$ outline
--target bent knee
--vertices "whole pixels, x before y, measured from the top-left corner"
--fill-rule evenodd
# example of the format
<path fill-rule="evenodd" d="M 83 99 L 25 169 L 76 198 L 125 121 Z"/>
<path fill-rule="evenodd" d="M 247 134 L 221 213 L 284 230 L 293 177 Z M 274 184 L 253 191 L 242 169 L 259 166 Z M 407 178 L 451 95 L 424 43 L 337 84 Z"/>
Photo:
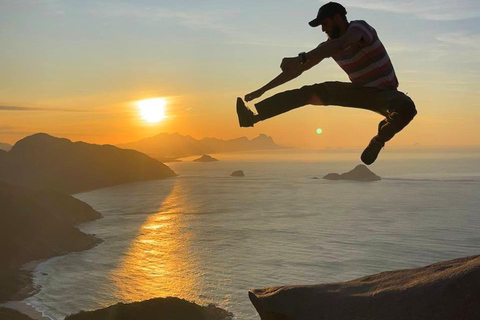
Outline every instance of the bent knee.
<path fill-rule="evenodd" d="M 417 110 L 415 105 L 412 99 L 410 99 L 407 95 L 403 98 L 395 100 L 392 104 L 392 108 L 388 111 L 393 112 L 399 114 L 404 120 L 411 121 L 417 114 Z"/>
<path fill-rule="evenodd" d="M 417 112 L 416 107 L 414 103 L 411 99 L 407 99 L 409 100 L 405 103 L 404 109 L 405 107 L 404 116 L 411 121 L 417 114 Z"/>
<path fill-rule="evenodd" d="M 410 98 L 410 102 L 409 104 L 407 116 L 410 118 L 410 122 L 417 114 L 418 113 L 415 105 L 413 101 Z"/>

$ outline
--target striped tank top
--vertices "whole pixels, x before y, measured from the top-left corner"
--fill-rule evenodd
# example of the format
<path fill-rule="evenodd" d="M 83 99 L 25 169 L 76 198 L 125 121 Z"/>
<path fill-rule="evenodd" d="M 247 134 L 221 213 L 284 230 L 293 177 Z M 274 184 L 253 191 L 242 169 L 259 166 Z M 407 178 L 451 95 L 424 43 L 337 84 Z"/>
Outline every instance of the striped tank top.
<path fill-rule="evenodd" d="M 347 48 L 342 53 L 331 56 L 337 63 L 348 75 L 352 83 L 358 84 L 364 86 L 385 89 L 396 89 L 399 84 L 392 64 L 385 48 L 377 35 L 376 30 L 364 21 L 358 20 L 356 21 L 351 21 L 348 30 L 354 28 L 362 33 L 362 38 L 358 43 Z"/>

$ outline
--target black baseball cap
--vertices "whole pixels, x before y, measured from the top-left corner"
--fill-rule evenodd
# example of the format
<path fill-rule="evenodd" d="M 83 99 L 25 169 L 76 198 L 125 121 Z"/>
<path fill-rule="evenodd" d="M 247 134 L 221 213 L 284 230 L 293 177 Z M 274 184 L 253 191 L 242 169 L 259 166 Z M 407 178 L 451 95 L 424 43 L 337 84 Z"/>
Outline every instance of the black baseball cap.
<path fill-rule="evenodd" d="M 325 18 L 331 18 L 336 14 L 344 15 L 344 17 L 347 13 L 346 9 L 340 4 L 335 2 L 330 2 L 320 7 L 320 8 L 318 12 L 317 17 L 313 20 L 308 23 L 312 27 L 316 27 L 320 25 Z"/>

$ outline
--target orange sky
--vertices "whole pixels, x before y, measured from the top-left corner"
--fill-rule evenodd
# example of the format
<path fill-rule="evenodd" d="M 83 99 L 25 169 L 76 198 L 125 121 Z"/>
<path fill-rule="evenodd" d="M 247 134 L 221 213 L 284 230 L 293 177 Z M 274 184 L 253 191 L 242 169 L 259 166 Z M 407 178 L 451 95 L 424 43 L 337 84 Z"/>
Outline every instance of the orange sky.
<path fill-rule="evenodd" d="M 202 6 L 186 9 L 175 1 L 152 7 L 144 1 L 114 5 L 73 4 L 62 1 L 39 3 L 8 1 L 0 6 L 2 52 L 0 59 L 0 142 L 13 143 L 27 135 L 43 132 L 77 141 L 114 144 L 133 141 L 163 132 L 191 135 L 196 138 L 213 137 L 228 139 L 244 136 L 252 138 L 262 133 L 272 136 L 276 142 L 283 145 L 307 148 L 337 148 L 362 147 L 375 135 L 380 116 L 368 111 L 333 107 L 305 107 L 258 124 L 253 128 L 239 128 L 235 112 L 235 98 L 258 88 L 278 74 L 281 58 L 311 49 L 326 38 L 321 30 L 308 27 L 307 23 L 316 13 L 319 3 L 276 4 L 279 11 L 272 15 L 267 6 L 260 4 L 245 6 L 212 1 Z M 480 146 L 480 130 L 477 123 L 480 118 L 480 65 L 478 61 L 480 32 L 479 15 L 465 10 L 454 10 L 447 16 L 434 15 L 438 1 L 430 0 L 430 9 L 410 11 L 389 1 L 376 8 L 354 0 L 345 3 L 351 20 L 364 19 L 376 28 L 389 53 L 400 81 L 400 90 L 408 93 L 415 101 L 419 113 L 413 122 L 390 142 L 390 146 Z M 313 83 L 333 80 L 348 81 L 346 75 L 330 60 L 322 63 L 295 80 L 265 95 Z M 164 96 L 168 101 L 165 120 L 153 125 L 141 119 L 135 101 Z M 324 131 L 321 135 L 315 134 L 318 127 Z"/>

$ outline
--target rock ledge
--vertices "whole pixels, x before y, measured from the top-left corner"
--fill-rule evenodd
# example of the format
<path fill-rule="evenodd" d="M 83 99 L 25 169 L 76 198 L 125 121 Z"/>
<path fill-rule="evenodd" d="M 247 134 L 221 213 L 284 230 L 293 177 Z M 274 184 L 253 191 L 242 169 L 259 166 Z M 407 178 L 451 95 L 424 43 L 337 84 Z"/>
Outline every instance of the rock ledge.
<path fill-rule="evenodd" d="M 312 319 L 335 320 L 365 319 L 372 320 L 416 320 L 433 319 L 437 320 L 480 319 L 480 256 L 472 256 L 433 264 L 422 268 L 385 272 L 360 278 L 348 282 L 313 285 L 272 287 L 248 291 L 250 299 L 263 320 L 308 320 Z"/>

